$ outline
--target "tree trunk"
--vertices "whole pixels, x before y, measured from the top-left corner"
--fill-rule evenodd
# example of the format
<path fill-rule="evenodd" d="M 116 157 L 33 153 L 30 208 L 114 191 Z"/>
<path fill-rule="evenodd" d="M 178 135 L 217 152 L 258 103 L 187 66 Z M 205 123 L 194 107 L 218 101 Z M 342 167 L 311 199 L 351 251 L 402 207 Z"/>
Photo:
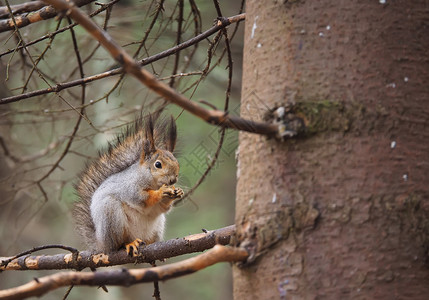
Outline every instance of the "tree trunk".
<path fill-rule="evenodd" d="M 234 267 L 234 299 L 427 299 L 429 294 L 429 268 L 427 263 L 429 244 L 429 36 L 429 7 L 426 1 L 299 1 L 251 1 L 247 2 L 241 116 L 262 119 L 265 111 L 286 104 L 307 107 L 299 114 L 309 126 L 306 136 L 281 142 L 256 135 L 240 133 L 236 214 L 237 243 L 248 248 L 252 255 L 247 265 Z"/>

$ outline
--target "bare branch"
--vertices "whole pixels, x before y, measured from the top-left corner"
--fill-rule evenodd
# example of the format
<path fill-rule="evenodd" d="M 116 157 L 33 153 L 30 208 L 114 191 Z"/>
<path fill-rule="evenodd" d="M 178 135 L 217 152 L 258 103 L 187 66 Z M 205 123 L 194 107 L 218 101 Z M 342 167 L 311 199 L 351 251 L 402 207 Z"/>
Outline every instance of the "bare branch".
<path fill-rule="evenodd" d="M 12 5 L 11 6 L 12 12 L 14 15 L 20 13 L 28 12 L 32 12 L 40 9 L 47 5 L 42 1 L 34 1 L 30 2 L 20 4 Z M 7 6 L 2 6 L 4 7 L 0 7 L 0 18 L 4 18 L 9 16 L 10 14 L 9 10 Z"/>
<path fill-rule="evenodd" d="M 33 97 L 60 91 L 69 88 L 80 85 L 84 83 L 88 83 L 123 73 L 123 68 L 117 68 L 102 73 L 63 83 L 59 83 L 52 87 L 21 94 L 0 99 L 0 104 L 5 104 L 31 98 Z M 227 22 L 220 22 L 211 28 L 200 34 L 176 46 L 144 59 L 140 61 L 140 66 L 144 66 L 171 55 L 179 51 L 189 47 L 203 40 L 209 36 L 233 23 L 239 22 L 245 19 L 245 14 L 238 15 L 227 18 Z"/>
<path fill-rule="evenodd" d="M 14 16 L 12 14 L 11 20 L 15 27 L 15 32 L 18 37 L 20 42 L 25 47 L 23 48 L 31 62 L 34 69 L 38 74 L 41 79 L 50 87 L 48 88 L 52 88 L 52 87 L 37 66 L 37 62 L 35 61 L 27 48 L 23 38 L 19 30 L 19 27 L 18 22 Z M 56 93 L 58 97 L 84 118 L 86 120 L 87 120 L 90 125 L 92 123 L 75 108 L 70 104 L 67 100 L 57 93 Z M 6 0 L 6 4 L 10 12 L 11 8 L 7 0 Z M 46 50 L 48 49 L 47 47 Z"/>
<path fill-rule="evenodd" d="M 183 198 L 175 202 L 178 203 L 184 199 L 192 194 L 199 186 L 204 180 L 216 163 L 220 153 L 223 143 L 225 135 L 225 130 L 226 129 L 222 128 L 220 137 L 217 148 L 215 152 L 214 156 L 203 174 L 194 186 L 185 194 Z M 228 82 L 225 99 L 224 111 L 227 112 L 229 104 L 229 99 L 231 91 L 233 72 L 233 64 L 232 57 L 228 35 L 226 29 L 223 29 L 221 33 L 224 35 L 225 41 L 225 46 L 228 56 Z M 221 18 L 223 17 L 217 0 L 214 0 L 214 4 L 216 9 L 218 13 L 218 17 Z M 210 60 L 211 56 L 209 53 L 209 62 Z M 209 63 L 206 68 L 207 70 L 209 66 Z"/>
<path fill-rule="evenodd" d="M 32 296 L 40 296 L 50 291 L 63 286 L 74 285 L 87 285 L 91 286 L 112 285 L 127 286 L 139 283 L 166 280 L 193 273 L 212 265 L 221 262 L 235 262 L 247 260 L 248 252 L 241 248 L 237 248 L 215 245 L 212 249 L 204 253 L 177 263 L 156 267 L 143 269 L 119 270 L 115 270 L 96 272 L 63 272 L 52 275 L 34 279 L 34 280 L 24 285 L 6 290 L 0 291 L 0 299 L 21 299 Z"/>
<path fill-rule="evenodd" d="M 178 3 L 179 8 L 179 12 L 177 20 L 178 23 L 176 41 L 176 45 L 178 45 L 181 43 L 182 33 L 183 17 L 184 9 L 184 5 L 183 0 L 179 0 Z M 174 67 L 173 65 L 172 75 L 176 74 L 179 66 L 180 56 L 180 51 L 179 51 L 175 53 Z M 175 78 L 176 77 L 171 77 L 169 84 L 170 87 L 174 88 Z"/>
<path fill-rule="evenodd" d="M 51 4 L 57 9 L 65 12 L 88 31 L 91 35 L 99 41 L 111 55 L 114 59 L 123 65 L 124 70 L 134 76 L 143 84 L 167 100 L 183 108 L 189 112 L 209 123 L 226 128 L 232 128 L 240 130 L 272 136 L 276 136 L 279 132 L 279 127 L 278 125 L 252 121 L 229 115 L 225 112 L 213 110 L 208 110 L 191 101 L 186 97 L 169 86 L 160 81 L 152 74 L 146 70 L 140 67 L 139 63 L 136 61 L 124 50 L 104 31 L 85 14 L 78 8 L 71 3 L 61 0 L 44 0 Z M 228 18 L 222 18 L 217 22 L 230 24 Z"/>
<path fill-rule="evenodd" d="M 72 253 L 78 254 L 79 253 L 77 249 L 70 247 L 62 245 L 45 245 L 43 246 L 35 247 L 29 250 L 20 253 L 12 257 L 0 260 L 0 271 L 2 271 L 5 269 L 1 269 L 6 266 L 13 261 L 20 257 L 28 255 L 37 251 L 39 251 L 47 249 L 54 249 L 56 248 L 66 250 L 71 252 Z"/>
<path fill-rule="evenodd" d="M 153 29 L 158 18 L 163 9 L 164 1 L 165 0 L 160 0 L 158 4 L 157 2 L 155 13 L 154 14 L 151 22 L 146 30 L 142 39 L 139 43 L 140 44 L 138 48 L 135 52 L 133 57 L 136 58 L 137 58 L 141 50 L 144 46 L 149 36 L 149 34 L 152 30 Z"/>
<path fill-rule="evenodd" d="M 51 6 L 44 6 L 35 12 L 31 11 L 31 12 L 15 16 L 15 21 L 18 28 L 24 27 L 28 25 L 42 20 L 46 20 L 55 17 L 57 14 L 56 10 Z M 3 32 L 15 29 L 14 23 L 12 19 L 5 20 L 0 20 L 0 32 Z M 95 0 L 75 0 L 74 2 L 78 7 L 83 6 Z M 9 11 L 7 7 L 0 7 L 0 13 L 4 14 Z M 13 14 L 15 14 L 15 6 L 11 6 Z M 35 8 L 37 4 L 32 7 Z M 36 2 L 42 2 L 41 0 Z"/>
<path fill-rule="evenodd" d="M 187 236 L 183 238 L 154 243 L 146 246 L 142 246 L 139 250 L 140 256 L 136 258 L 129 257 L 124 250 L 107 254 L 93 254 L 88 251 L 80 252 L 78 256 L 71 253 L 65 254 L 34 256 L 25 256 L 12 260 L 7 257 L 0 257 L 0 271 L 13 270 L 41 270 L 64 269 L 70 269 L 81 270 L 87 267 L 92 268 L 102 267 L 132 263 L 148 263 L 185 254 L 203 251 L 212 248 L 215 244 L 229 245 L 231 235 L 235 232 L 235 226 L 232 225 L 227 227 L 203 233 Z"/>
<path fill-rule="evenodd" d="M 33 45 L 46 39 L 51 39 L 51 37 L 68 30 L 68 29 L 72 28 L 77 25 L 77 23 L 73 23 L 73 24 L 66 26 L 51 33 L 49 33 L 35 40 L 26 43 L 26 47 L 27 46 Z M 90 14 L 90 17 L 96 16 L 105 10 L 111 9 L 112 6 L 120 0 L 113 0 L 105 4 L 96 3 L 102 6 L 98 9 Z M 22 45 L 17 45 L 14 49 L 10 49 L 0 53 L 0 57 L 14 52 L 20 50 L 25 47 Z M 15 7 L 12 4 L 11 8 Z M 43 5 L 45 5 L 44 1 L 40 1 L 44 3 Z M 105 27 L 105 25 L 102 26 Z"/>
<path fill-rule="evenodd" d="M 44 180 L 51 174 L 56 170 L 60 163 L 68 153 L 77 133 L 81 122 L 85 114 L 85 105 L 84 107 L 86 97 L 85 95 L 86 85 L 82 83 L 81 92 L 81 107 L 79 113 L 78 118 L 76 122 L 72 133 L 69 137 L 68 141 L 65 148 L 60 156 L 53 165 L 48 172 L 45 173 L 37 182 L 39 185 Z M 84 78 L 84 73 L 83 66 L 80 54 L 78 47 L 74 29 L 71 27 L 70 32 L 72 37 L 73 45 L 77 60 L 80 74 L 81 78 Z M 69 19 L 69 23 L 71 24 L 71 20 Z"/>

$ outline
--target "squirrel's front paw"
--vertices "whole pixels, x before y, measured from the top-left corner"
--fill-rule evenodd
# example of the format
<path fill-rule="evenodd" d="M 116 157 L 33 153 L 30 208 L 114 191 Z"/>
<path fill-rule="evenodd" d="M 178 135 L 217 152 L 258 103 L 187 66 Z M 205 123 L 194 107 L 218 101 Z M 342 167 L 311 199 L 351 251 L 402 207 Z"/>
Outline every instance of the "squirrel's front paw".
<path fill-rule="evenodd" d="M 161 187 L 163 197 L 166 197 L 172 199 L 179 199 L 183 197 L 184 193 L 182 189 L 180 188 L 176 188 L 173 186 L 170 187 L 165 185 Z"/>
<path fill-rule="evenodd" d="M 160 189 L 163 189 L 163 198 L 161 202 L 160 203 L 161 207 L 166 211 L 168 211 L 171 207 L 172 202 L 177 199 L 181 199 L 183 197 L 184 193 L 182 189 L 180 188 L 175 188 L 174 186 L 170 187 L 166 186 L 164 186 Z"/>

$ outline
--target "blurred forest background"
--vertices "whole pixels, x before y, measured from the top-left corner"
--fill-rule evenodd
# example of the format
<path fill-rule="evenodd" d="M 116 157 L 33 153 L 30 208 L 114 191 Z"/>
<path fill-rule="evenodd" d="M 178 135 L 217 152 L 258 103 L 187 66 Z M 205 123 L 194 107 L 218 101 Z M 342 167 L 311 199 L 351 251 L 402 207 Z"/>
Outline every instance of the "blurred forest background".
<path fill-rule="evenodd" d="M 209 125 L 172 105 L 168 105 L 130 76 L 117 75 L 88 83 L 83 91 L 80 85 L 57 93 L 50 93 L 6 104 L 0 105 L 0 256 L 10 256 L 39 245 L 62 244 L 84 250 L 74 230 L 71 209 L 76 198 L 72 185 L 88 159 L 93 159 L 101 149 L 141 113 L 163 109 L 163 115 L 172 115 L 177 119 L 178 131 L 177 155 L 181 166 L 179 186 L 188 191 L 200 179 L 217 148 L 220 136 L 219 129 Z M 133 0 L 110 1 L 104 0 L 103 4 L 113 4 L 92 18 L 100 25 L 104 26 L 113 38 L 138 60 L 151 56 L 189 39 L 212 26 L 218 14 L 212 1 L 155 1 Z M 18 35 L 14 30 L 0 33 L 0 98 L 21 94 L 81 78 L 70 29 L 28 46 L 26 51 L 17 48 L 21 37 L 26 44 L 68 25 L 68 18 L 57 18 L 34 23 L 20 29 Z M 223 227 L 234 223 L 235 179 L 236 175 L 235 150 L 238 143 L 236 132 L 227 131 L 218 160 L 210 173 L 196 191 L 182 202 L 168 215 L 165 240 Z M 146 66 L 147 70 L 164 80 L 195 101 L 202 99 L 223 110 L 228 82 L 228 57 L 222 35 L 215 34 L 196 45 Z M 160 283 L 162 299 L 232 299 L 231 269 L 227 264 L 219 264 L 189 276 Z M 85 30 L 76 25 L 73 29 L 85 76 L 95 75 L 118 67 L 112 59 Z M 91 298 L 96 299 L 152 299 L 153 284 L 140 284 L 127 288 L 110 286 L 108 294 L 97 288 L 75 287 L 67 299 Z M 242 25 L 235 31 L 236 23 L 228 27 L 233 63 L 233 76 L 230 101 L 228 112 L 238 115 L 241 81 Z M 0 290 L 26 283 L 34 278 L 53 273 L 52 271 L 7 271 L 0 274 Z M 243 4 L 239 1 L 219 1 L 224 17 L 239 14 Z M 61 299 L 67 289 L 60 289 L 44 296 L 43 299 Z M 97 1 L 81 8 L 89 14 L 103 8 Z M 56 254 L 61 250 L 47 250 L 35 254 Z M 209 67 L 207 52 L 213 48 Z M 169 263 L 189 257 L 183 256 L 165 262 Z M 9 1 L 11 6 L 27 1 Z M 126 266 L 139 269 L 148 265 Z M 6 1 L 0 0 L 0 6 L 6 6 Z M 179 22 L 182 30 L 178 36 Z M 155 18 L 154 27 L 149 26 Z"/>

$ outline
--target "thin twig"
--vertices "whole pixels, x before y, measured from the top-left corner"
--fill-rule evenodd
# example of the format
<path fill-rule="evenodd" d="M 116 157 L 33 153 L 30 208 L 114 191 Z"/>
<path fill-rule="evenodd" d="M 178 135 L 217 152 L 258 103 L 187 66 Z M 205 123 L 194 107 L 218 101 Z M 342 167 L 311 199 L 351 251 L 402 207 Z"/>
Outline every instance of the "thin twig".
<path fill-rule="evenodd" d="M 211 170 L 215 165 L 218 159 L 224 141 L 225 133 L 225 128 L 222 128 L 220 137 L 216 151 L 214 156 L 210 163 L 203 174 L 199 179 L 195 185 L 188 191 L 186 193 L 183 198 L 178 201 L 174 204 L 176 205 L 192 194 L 201 184 L 205 179 Z M 232 55 L 229 41 L 228 36 L 226 29 L 221 29 L 225 39 L 225 44 L 226 50 L 228 54 L 228 83 L 226 91 L 224 110 L 227 113 L 229 105 L 229 100 L 232 84 L 233 70 L 233 66 Z M 218 1 L 214 0 L 214 4 L 219 18 L 222 18 L 222 13 Z M 209 63 L 206 68 L 208 70 Z M 209 52 L 209 57 L 211 56 Z"/>
<path fill-rule="evenodd" d="M 144 35 L 143 39 L 138 43 L 140 43 L 139 47 L 135 52 L 133 56 L 135 60 L 139 54 L 141 50 L 141 49 L 146 47 L 146 42 L 148 38 L 150 33 L 154 27 L 159 15 L 160 15 L 163 10 L 163 6 L 164 0 L 162 0 L 155 6 L 157 7 L 151 22 L 149 26 L 145 32 Z M 99 101 L 103 99 L 106 99 L 106 102 L 108 102 L 109 96 L 120 86 L 123 81 L 125 77 L 125 73 L 121 73 L 119 77 L 110 89 L 106 92 L 104 96 L 96 100 Z M 152 2 L 149 8 L 149 10 L 152 5 Z M 158 37 L 154 39 L 158 39 Z M 100 44 L 97 45 L 100 46 Z"/>
<path fill-rule="evenodd" d="M 63 0 L 45 0 L 54 6 L 59 10 L 65 12 L 82 26 L 96 39 L 100 42 L 116 61 L 122 64 L 125 71 L 137 78 L 140 82 L 165 99 L 183 108 L 203 120 L 211 124 L 227 128 L 231 128 L 271 136 L 276 136 L 279 132 L 279 127 L 278 125 L 247 120 L 235 116 L 231 116 L 221 111 L 208 110 L 191 101 L 183 95 L 157 79 L 154 75 L 144 69 L 121 47 L 104 31 L 85 14 L 81 10 L 70 3 Z M 230 24 L 228 19 L 225 18 L 217 22 Z"/>
<path fill-rule="evenodd" d="M 82 83 L 81 94 L 81 108 L 79 112 L 78 118 L 64 150 L 48 172 L 43 175 L 37 182 L 39 184 L 44 180 L 49 177 L 52 172 L 56 170 L 60 163 L 64 158 L 67 154 L 71 146 L 79 128 L 81 122 L 85 114 L 85 106 L 84 108 L 85 100 L 85 91 L 86 85 Z M 73 46 L 77 61 L 81 78 L 85 77 L 84 76 L 83 66 L 74 30 L 72 27 L 70 31 L 72 39 Z M 69 18 L 69 22 L 71 25 L 71 21 Z"/>
<path fill-rule="evenodd" d="M 14 16 L 12 14 L 11 18 L 15 27 L 16 31 L 15 32 L 18 37 L 19 37 L 20 41 L 24 47 L 23 48 L 31 62 L 34 67 L 34 69 L 38 74 L 41 79 L 50 87 L 48 88 L 52 88 L 52 87 L 43 75 L 37 66 L 37 64 L 32 57 L 28 50 L 25 42 L 19 30 L 19 27 L 16 21 Z M 84 118 L 90 124 L 92 123 L 86 117 L 79 113 L 79 111 L 75 108 L 64 98 L 59 94 L 56 91 L 56 95 L 64 102 Z M 10 12 L 11 10 L 8 0 L 6 0 L 6 4 L 9 9 Z M 89 19 L 88 16 L 87 19 Z"/>
<path fill-rule="evenodd" d="M 154 286 L 154 292 L 152 296 L 153 297 L 157 300 L 161 300 L 160 293 L 159 285 L 159 281 L 158 280 L 154 280 L 153 282 Z M 156 267 L 156 263 L 154 261 L 151 265 L 152 267 Z"/>
<path fill-rule="evenodd" d="M 102 5 L 102 8 L 93 13 L 90 14 L 91 18 L 96 12 L 106 10 L 106 12 L 102 28 L 104 29 L 102 30 L 107 30 L 108 21 L 110 20 L 113 4 L 121 0 L 115 0 L 105 4 L 99 4 Z M 100 44 L 97 43 L 97 44 L 94 48 L 85 59 L 82 60 L 82 65 L 84 65 L 93 57 L 96 52 L 100 47 Z M 79 69 L 79 66 L 76 66 L 70 73 L 67 80 L 73 76 L 75 72 Z M 71 30 L 74 27 L 71 25 L 76 25 L 76 23 L 74 23 L 69 25 Z M 95 3 L 98 4 L 100 3 Z"/>
<path fill-rule="evenodd" d="M 134 54 L 133 58 L 137 58 L 141 50 L 144 46 L 146 42 L 150 32 L 151 32 L 162 10 L 163 10 L 164 0 L 160 0 L 158 4 L 156 5 L 156 9 L 153 17 L 151 22 L 146 30 L 138 48 Z"/>
<path fill-rule="evenodd" d="M 178 2 L 179 8 L 179 15 L 177 20 L 178 24 L 176 40 L 176 45 L 178 45 L 181 43 L 182 29 L 183 19 L 183 15 L 184 5 L 183 0 L 179 0 Z M 175 54 L 173 69 L 171 74 L 176 74 L 179 66 L 180 56 L 180 51 L 177 51 Z M 169 84 L 170 87 L 174 87 L 175 79 L 175 77 L 171 77 Z"/>
<path fill-rule="evenodd" d="M 0 100 L 0 104 L 5 104 L 31 98 L 37 96 L 61 91 L 61 90 L 80 85 L 84 83 L 88 83 L 105 78 L 117 75 L 123 73 L 124 69 L 122 68 L 117 68 L 102 73 L 86 77 L 86 78 L 74 80 L 69 82 L 59 83 L 52 87 L 34 91 L 23 94 L 7 97 Z M 245 19 L 245 14 L 238 15 L 227 18 L 228 22 L 222 22 L 217 24 L 201 34 L 182 43 L 181 44 L 144 59 L 140 61 L 140 66 L 144 66 L 171 55 L 179 51 L 189 47 L 203 40 L 209 36 L 231 24 L 239 22 Z"/>
<path fill-rule="evenodd" d="M 27 87 L 29 83 L 32 78 L 32 75 L 36 68 L 36 67 L 44 57 L 45 55 L 48 51 L 50 49 L 55 37 L 55 35 L 54 35 L 50 37 L 50 38 L 41 54 L 34 61 L 35 65 L 28 64 L 28 65 L 32 69 L 27 77 L 27 79 L 22 87 L 22 93 L 24 93 L 27 89 Z M 43 72 L 43 77 L 47 78 L 51 81 L 53 81 L 52 79 L 47 77 L 48 76 L 44 73 Z M 61 19 L 60 18 L 57 25 L 57 29 L 58 29 L 61 23 Z M 39 68 L 38 72 L 42 73 L 42 72 Z M 23 43 L 26 47 L 28 46 L 26 44 L 26 43 Z M 21 54 L 25 53 L 22 51 L 20 51 Z M 27 48 L 23 49 L 27 52 Z M 23 42 L 19 43 L 17 44 L 21 44 Z M 23 64 L 26 65 L 27 65 L 27 64 Z"/>
<path fill-rule="evenodd" d="M 3 138 L 3 137 L 0 136 L 0 146 L 3 150 L 4 155 L 9 158 L 16 163 L 24 163 L 31 162 L 39 158 L 44 156 L 51 151 L 55 149 L 60 145 L 61 145 L 66 138 L 66 137 L 62 136 L 60 137 L 56 140 L 52 142 L 44 148 L 37 152 L 32 153 L 31 155 L 23 156 L 19 156 L 19 157 L 12 154 L 8 148 Z"/>
<path fill-rule="evenodd" d="M 67 298 L 69 295 L 74 286 L 75 285 L 70 285 L 70 286 L 67 290 L 63 297 L 63 300 L 67 299 Z"/>

